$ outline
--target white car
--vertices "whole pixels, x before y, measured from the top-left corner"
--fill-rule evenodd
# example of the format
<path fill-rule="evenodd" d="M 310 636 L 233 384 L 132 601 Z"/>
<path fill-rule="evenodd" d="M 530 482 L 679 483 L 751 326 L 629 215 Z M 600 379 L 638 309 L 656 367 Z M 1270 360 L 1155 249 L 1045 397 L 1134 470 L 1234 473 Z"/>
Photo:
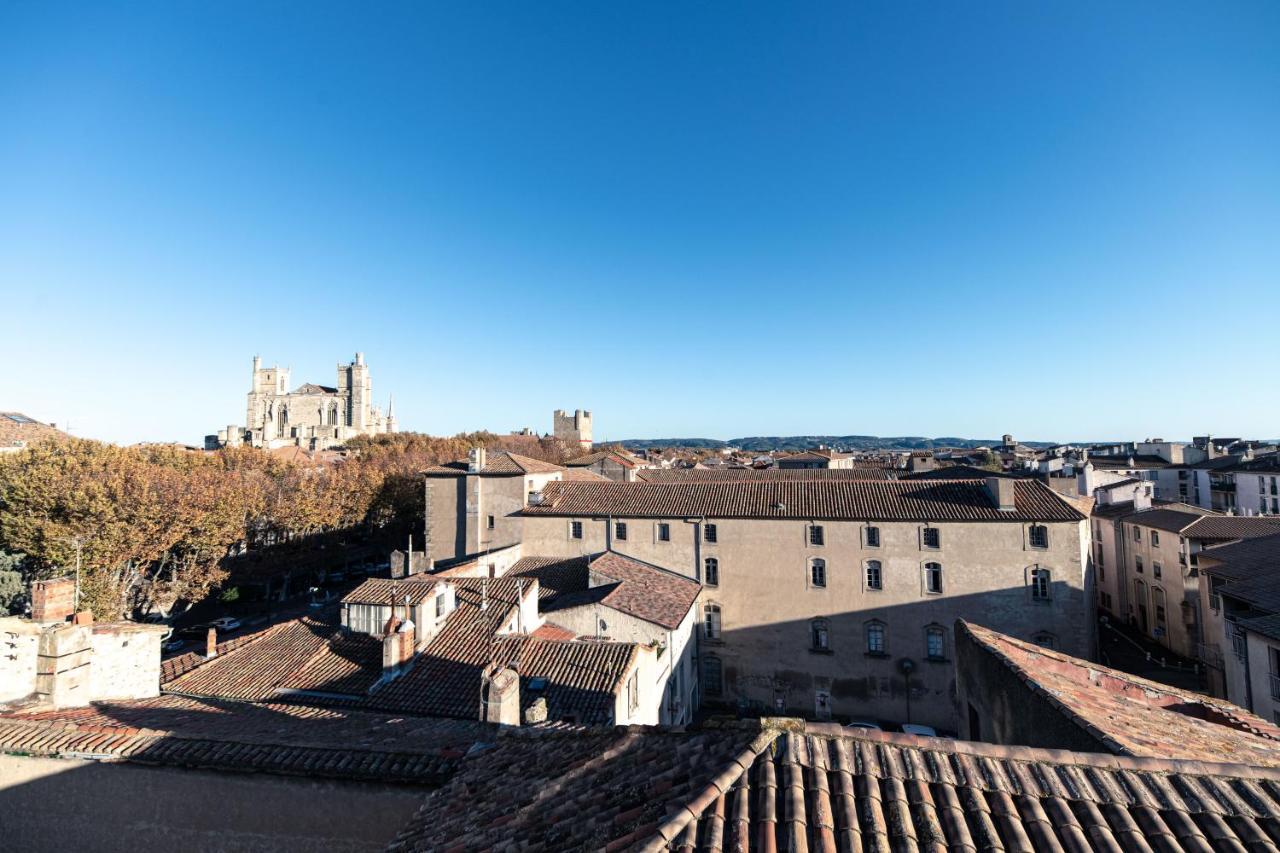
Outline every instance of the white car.
<path fill-rule="evenodd" d="M 241 627 L 241 621 L 232 617 L 221 617 L 210 622 L 209 626 L 221 631 L 229 631 L 237 629 Z"/>
<path fill-rule="evenodd" d="M 875 723 L 863 721 L 854 721 L 843 726 L 847 729 L 858 730 L 866 730 L 881 731 L 883 730 L 881 726 Z"/>
<path fill-rule="evenodd" d="M 924 725 L 912 724 L 907 723 L 900 726 L 903 732 L 909 734 L 927 737 L 938 737 L 937 731 L 932 727 Z"/>

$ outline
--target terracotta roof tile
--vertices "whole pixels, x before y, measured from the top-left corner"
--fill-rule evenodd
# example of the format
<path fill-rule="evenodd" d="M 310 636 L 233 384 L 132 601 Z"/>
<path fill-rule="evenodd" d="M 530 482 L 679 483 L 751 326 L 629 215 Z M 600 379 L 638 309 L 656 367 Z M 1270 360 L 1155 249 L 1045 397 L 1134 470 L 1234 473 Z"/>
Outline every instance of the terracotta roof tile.
<path fill-rule="evenodd" d="M 771 720 L 764 731 L 744 723 L 689 733 L 619 729 L 614 732 L 503 740 L 468 764 L 448 785 L 434 792 L 388 850 L 397 853 L 442 849 L 621 850 L 1021 850 L 1272 849 L 1280 815 L 1280 770 L 1235 764 L 1147 759 L 990 745 L 885 733 L 849 733 L 838 726 Z"/>
<path fill-rule="evenodd" d="M 962 621 L 958 627 L 980 648 L 1014 672 L 1023 683 L 1061 710 L 1062 714 L 1118 754 L 1138 756 L 1233 762 L 1280 768 L 1280 728 L 1228 702 L 1176 688 L 1066 655 Z"/>
<path fill-rule="evenodd" d="M 869 467 L 848 469 L 786 469 L 770 468 L 764 469 L 744 468 L 696 469 L 644 469 L 637 472 L 637 477 L 642 481 L 654 483 L 694 483 L 736 481 L 886 480 L 891 478 L 886 469 Z"/>
<path fill-rule="evenodd" d="M 552 473 L 565 470 L 562 466 L 506 451 L 494 451 L 486 454 L 486 464 L 479 473 L 489 475 L 515 475 L 533 473 Z M 437 476 L 460 476 L 468 473 L 468 461 L 461 460 L 430 467 L 424 473 Z"/>
<path fill-rule="evenodd" d="M 607 516 L 667 518 L 680 517 L 858 520 L 999 521 L 1049 521 L 1072 522 L 1085 519 L 1081 513 L 1037 481 L 1014 481 L 1016 510 L 1002 512 L 993 503 L 983 480 L 925 481 L 806 481 L 796 482 L 767 481 L 678 484 L 636 482 L 584 483 L 551 482 L 543 492 L 543 503 L 526 507 L 522 513 L 531 516 Z"/>

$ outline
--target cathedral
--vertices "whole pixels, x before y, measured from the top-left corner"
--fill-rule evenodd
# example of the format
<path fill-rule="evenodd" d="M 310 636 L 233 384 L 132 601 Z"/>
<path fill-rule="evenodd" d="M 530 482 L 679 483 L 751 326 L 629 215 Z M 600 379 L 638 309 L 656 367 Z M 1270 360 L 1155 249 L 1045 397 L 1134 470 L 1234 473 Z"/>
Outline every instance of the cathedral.
<path fill-rule="evenodd" d="M 342 445 L 352 437 L 396 432 L 393 404 L 389 403 L 386 414 L 373 405 L 370 374 L 362 353 L 357 353 L 352 363 L 337 365 L 337 387 L 306 383 L 290 392 L 290 370 L 276 367 L 263 368 L 260 357 L 254 356 L 252 384 L 247 401 L 246 426 L 231 425 L 205 438 L 206 449 L 245 444 L 267 449 L 295 446 L 308 450 L 319 450 Z"/>

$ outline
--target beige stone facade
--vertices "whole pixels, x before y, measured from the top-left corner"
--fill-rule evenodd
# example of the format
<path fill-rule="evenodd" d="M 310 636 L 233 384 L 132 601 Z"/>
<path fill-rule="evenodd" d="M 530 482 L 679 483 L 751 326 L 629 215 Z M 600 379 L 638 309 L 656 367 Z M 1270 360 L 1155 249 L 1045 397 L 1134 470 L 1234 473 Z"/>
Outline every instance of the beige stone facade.
<path fill-rule="evenodd" d="M 580 446 L 588 452 L 593 446 L 592 419 L 591 412 L 578 409 L 572 414 L 567 413 L 563 410 L 556 410 L 553 414 L 553 434 L 555 438 L 567 444 Z"/>
<path fill-rule="evenodd" d="M 681 573 L 701 582 L 699 672 L 703 701 L 760 713 L 798 713 L 812 718 L 845 717 L 921 722 L 953 730 L 958 726 L 951 630 L 958 617 L 1085 658 L 1095 655 L 1094 600 L 1086 519 L 1074 510 L 1051 513 L 1051 521 L 1010 510 L 1008 519 L 981 521 L 813 519 L 729 517 L 683 512 L 664 517 L 612 512 L 603 499 L 598 513 L 560 514 L 556 506 L 533 506 L 523 513 L 523 553 L 567 557 L 610 550 Z M 673 489 L 651 484 L 605 484 L 610 489 Z M 557 485 L 556 497 L 573 489 L 590 493 L 587 484 Z M 1040 484 L 1023 484 L 1038 497 L 1052 494 Z M 715 491 L 742 488 L 741 483 L 698 487 Z M 793 496 L 820 486 L 797 483 Z"/>
<path fill-rule="evenodd" d="M 325 386 L 308 383 L 290 391 L 290 370 L 279 366 L 263 367 L 259 357 L 254 357 L 251 389 L 248 393 L 245 426 L 229 426 L 206 438 L 206 447 L 235 446 L 244 443 L 267 449 L 294 446 L 309 450 L 320 450 L 341 445 L 354 436 L 393 433 L 397 427 L 392 402 L 385 414 L 373 403 L 371 377 L 362 353 L 357 353 L 352 363 L 337 365 L 337 385 Z"/>

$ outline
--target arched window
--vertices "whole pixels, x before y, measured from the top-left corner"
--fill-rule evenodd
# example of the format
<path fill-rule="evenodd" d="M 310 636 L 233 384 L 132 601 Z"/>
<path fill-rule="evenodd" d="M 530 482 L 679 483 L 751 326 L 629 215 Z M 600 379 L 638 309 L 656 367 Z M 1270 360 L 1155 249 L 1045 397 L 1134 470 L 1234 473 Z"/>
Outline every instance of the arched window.
<path fill-rule="evenodd" d="M 1046 632 L 1038 632 L 1032 636 L 1032 641 L 1038 645 L 1053 650 L 1056 646 L 1056 638 L 1052 633 Z"/>
<path fill-rule="evenodd" d="M 1042 549 L 1048 548 L 1048 529 L 1046 525 L 1038 524 L 1033 524 L 1028 529 L 1028 542 L 1030 547 Z"/>
<path fill-rule="evenodd" d="M 708 586 L 718 586 L 719 582 L 719 570 L 718 559 L 713 557 L 709 557 L 704 560 L 704 583 Z"/>
<path fill-rule="evenodd" d="M 1030 571 L 1031 595 L 1033 601 L 1049 601 L 1051 596 L 1051 574 L 1048 569 L 1037 566 Z"/>
<path fill-rule="evenodd" d="M 829 638 L 829 622 L 825 619 L 815 619 L 810 621 L 811 648 L 816 651 L 830 651 Z"/>
<path fill-rule="evenodd" d="M 925 632 L 926 647 L 925 652 L 926 658 L 933 660 L 946 660 L 946 636 L 945 629 L 939 625 L 931 625 L 926 627 Z"/>
<path fill-rule="evenodd" d="M 723 691 L 723 669 L 721 660 L 713 655 L 703 655 L 702 660 L 702 686 L 704 694 L 716 696 L 721 695 Z"/>
<path fill-rule="evenodd" d="M 825 560 L 821 558 L 814 558 L 810 560 L 810 586 L 818 588 L 825 587 L 827 583 L 826 564 Z"/>
<path fill-rule="evenodd" d="M 867 622 L 865 628 L 867 653 L 873 655 L 882 655 L 887 654 L 887 646 L 886 627 L 883 622 L 875 621 Z"/>
<path fill-rule="evenodd" d="M 880 560 L 869 560 L 866 564 L 866 588 L 870 590 L 881 590 L 883 586 L 882 566 Z"/>
<path fill-rule="evenodd" d="M 719 640 L 721 635 L 721 607 L 717 603 L 709 602 L 704 605 L 704 634 L 707 640 Z"/>
<path fill-rule="evenodd" d="M 930 594 L 941 594 L 943 591 L 943 577 L 941 564 L 936 562 L 927 562 L 924 567 L 924 571 L 925 591 Z"/>

